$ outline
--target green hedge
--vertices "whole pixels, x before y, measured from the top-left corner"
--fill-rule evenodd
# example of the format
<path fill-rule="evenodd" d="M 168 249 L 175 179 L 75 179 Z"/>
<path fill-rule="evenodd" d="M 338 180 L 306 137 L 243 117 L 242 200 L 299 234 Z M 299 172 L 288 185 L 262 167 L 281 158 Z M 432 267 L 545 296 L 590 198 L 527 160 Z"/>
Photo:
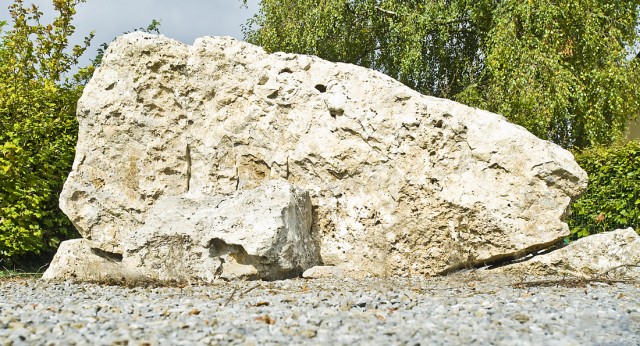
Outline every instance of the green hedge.
<path fill-rule="evenodd" d="M 614 230 L 620 228 L 632 227 L 638 232 L 640 228 L 640 141 L 635 140 L 609 147 L 595 147 L 576 154 L 576 160 L 589 176 L 589 185 L 586 193 L 572 205 L 572 214 L 568 221 L 571 232 L 570 241 L 593 234 Z"/>
<path fill-rule="evenodd" d="M 14 258 L 27 255 L 34 255 L 56 249 L 60 241 L 78 235 L 70 221 L 58 208 L 58 196 L 72 165 L 77 138 L 76 103 L 83 90 L 80 73 L 71 81 L 66 77 L 88 45 L 89 37 L 83 46 L 69 47 L 68 38 L 74 31 L 71 22 L 78 1 L 54 1 L 54 8 L 59 14 L 50 25 L 42 24 L 40 11 L 34 6 L 25 7 L 22 1 L 16 0 L 9 8 L 12 20 L 11 30 L 4 31 L 5 22 L 0 22 L 0 261 L 4 267 Z"/>
<path fill-rule="evenodd" d="M 20 96 L 32 103 L 29 107 L 20 108 L 8 98 L 2 87 L 0 93 L 0 119 L 3 123 L 3 130 L 0 136 L 0 258 L 9 257 L 30 253 L 37 254 L 43 251 L 54 250 L 62 240 L 78 235 L 68 219 L 58 208 L 58 197 L 73 162 L 77 124 L 75 120 L 73 102 L 77 101 L 77 91 L 60 88 L 57 93 L 43 92 L 40 86 L 32 83 L 33 89 L 24 91 Z M 5 80 L 2 75 L 0 82 Z"/>
<path fill-rule="evenodd" d="M 65 180 L 72 166 L 77 138 L 76 105 L 86 83 L 99 63 L 106 44 L 101 49 L 92 66 L 80 68 L 76 74 L 69 78 L 80 57 L 87 48 L 94 34 L 86 37 L 83 45 L 69 46 L 68 38 L 75 32 L 72 22 L 76 6 L 86 0 L 64 1 L 53 1 L 53 7 L 57 15 L 51 24 L 42 24 L 42 12 L 34 5 L 26 5 L 20 0 L 15 0 L 9 7 L 11 18 L 11 29 L 4 31 L 8 22 L 0 21 L 0 268 L 17 262 L 30 266 L 53 252 L 63 240 L 79 236 L 72 224 L 58 207 L 58 198 Z M 146 28 L 134 29 L 158 33 L 159 21 L 155 20 Z"/>

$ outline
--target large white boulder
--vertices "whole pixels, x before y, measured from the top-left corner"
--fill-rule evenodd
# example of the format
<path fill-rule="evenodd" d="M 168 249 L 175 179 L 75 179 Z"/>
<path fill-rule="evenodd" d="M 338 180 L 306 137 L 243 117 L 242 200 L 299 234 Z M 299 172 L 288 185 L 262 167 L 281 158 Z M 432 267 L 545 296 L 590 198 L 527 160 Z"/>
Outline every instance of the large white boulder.
<path fill-rule="evenodd" d="M 640 237 L 632 228 L 597 234 L 582 238 L 560 249 L 516 263 L 497 268 L 495 271 L 524 276 L 531 275 L 565 275 L 590 279 L 640 279 Z"/>
<path fill-rule="evenodd" d="M 75 163 L 61 195 L 61 208 L 96 249 L 125 256 L 132 238 L 149 239 L 143 232 L 169 234 L 184 218 L 163 217 L 163 208 L 179 209 L 178 205 L 194 196 L 212 196 L 253 189 L 270 180 L 285 180 L 310 192 L 313 209 L 312 233 L 319 246 L 322 264 L 375 275 L 411 273 L 436 274 L 531 253 L 550 246 L 569 234 L 565 220 L 571 200 L 583 193 L 588 178 L 569 152 L 537 137 L 499 115 L 423 95 L 378 72 L 351 65 L 333 63 L 310 56 L 264 52 L 261 48 L 226 37 L 202 37 L 191 46 L 160 36 L 134 32 L 113 41 L 78 104 L 79 136 Z"/>

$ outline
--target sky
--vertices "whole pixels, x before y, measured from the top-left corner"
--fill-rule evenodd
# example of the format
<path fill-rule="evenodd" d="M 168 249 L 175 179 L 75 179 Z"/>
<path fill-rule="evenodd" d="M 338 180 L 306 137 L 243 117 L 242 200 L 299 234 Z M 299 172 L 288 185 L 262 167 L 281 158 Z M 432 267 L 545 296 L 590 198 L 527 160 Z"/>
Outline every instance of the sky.
<path fill-rule="evenodd" d="M 81 66 L 89 65 L 91 59 L 95 57 L 96 51 L 103 42 L 109 43 L 116 37 L 127 31 L 131 31 L 135 28 L 147 27 L 154 18 L 161 22 L 160 29 L 161 34 L 191 45 L 197 37 L 206 36 L 232 36 L 239 39 L 243 38 L 241 26 L 258 11 L 258 0 L 247 0 L 248 8 L 243 8 L 241 0 L 88 0 L 75 8 L 77 12 L 73 22 L 77 30 L 70 40 L 71 45 L 81 44 L 83 40 L 91 31 L 95 31 L 95 36 L 90 47 L 84 55 L 80 62 Z M 52 0 L 24 0 L 25 4 L 36 4 L 44 14 L 44 23 L 51 23 L 54 14 Z M 14 2 L 10 0 L 0 0 L 0 19 L 11 23 L 8 6 Z"/>

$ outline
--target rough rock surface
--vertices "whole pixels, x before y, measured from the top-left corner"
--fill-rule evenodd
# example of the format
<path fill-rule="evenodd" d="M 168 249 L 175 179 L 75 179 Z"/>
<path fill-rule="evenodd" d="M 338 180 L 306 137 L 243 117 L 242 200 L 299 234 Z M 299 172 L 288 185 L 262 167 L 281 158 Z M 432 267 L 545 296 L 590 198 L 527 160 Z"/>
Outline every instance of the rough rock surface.
<path fill-rule="evenodd" d="M 344 271 L 342 268 L 334 266 L 315 266 L 308 269 L 303 272 L 302 277 L 308 279 L 333 278 L 344 278 Z"/>
<path fill-rule="evenodd" d="M 527 260 L 493 269 L 498 272 L 521 275 L 566 275 L 590 278 L 605 276 L 609 278 L 628 279 L 640 279 L 640 236 L 631 228 L 627 228 L 589 236 L 571 243 L 567 246 L 543 255 L 539 255 Z"/>
<path fill-rule="evenodd" d="M 270 181 L 253 190 L 241 190 L 229 195 L 206 198 L 202 196 L 169 196 L 160 198 L 147 213 L 145 223 L 140 227 L 123 234 L 120 247 L 122 251 L 117 253 L 101 250 L 93 241 L 81 239 L 64 242 L 44 276 L 45 279 L 71 279 L 79 281 L 108 281 L 213 282 L 216 278 L 231 279 L 281 279 L 299 276 L 303 271 L 319 262 L 319 250 L 311 236 L 312 211 L 308 193 L 296 188 L 284 181 Z"/>
<path fill-rule="evenodd" d="M 118 260 L 110 257 L 96 248 L 92 249 L 91 242 L 83 238 L 79 239 L 68 240 L 61 243 L 49 267 L 41 278 L 45 280 L 56 280 L 65 279 L 75 281 L 101 282 L 105 281 L 120 282 L 124 280 L 129 276 L 123 272 L 122 267 Z"/>
<path fill-rule="evenodd" d="M 381 275 L 406 272 L 434 274 L 522 255 L 548 247 L 569 234 L 564 221 L 570 201 L 584 191 L 588 178 L 568 152 L 506 121 L 503 117 L 446 100 L 425 96 L 382 74 L 352 65 L 331 63 L 315 57 L 280 53 L 268 54 L 258 47 L 226 37 L 202 37 L 191 46 L 160 36 L 134 32 L 116 39 L 107 50 L 101 65 L 86 88 L 77 108 L 80 128 L 77 156 L 61 197 L 61 207 L 85 238 L 90 239 L 94 247 L 116 254 L 126 253 L 125 242 L 155 214 L 162 199 L 223 194 L 257 187 L 267 180 L 286 180 L 310 192 L 313 207 L 313 231 L 324 264 Z"/>

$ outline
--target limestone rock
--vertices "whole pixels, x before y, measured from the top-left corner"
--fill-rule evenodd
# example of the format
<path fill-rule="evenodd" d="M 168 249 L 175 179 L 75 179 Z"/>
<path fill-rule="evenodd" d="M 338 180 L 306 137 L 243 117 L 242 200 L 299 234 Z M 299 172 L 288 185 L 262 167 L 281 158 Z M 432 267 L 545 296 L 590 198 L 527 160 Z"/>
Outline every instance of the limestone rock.
<path fill-rule="evenodd" d="M 85 239 L 74 239 L 65 241 L 61 243 L 56 254 L 49 267 L 41 278 L 45 280 L 66 280 L 79 281 L 102 282 L 124 282 L 128 276 L 122 269 L 119 257 L 111 257 L 97 249 L 91 247 L 91 242 Z"/>
<path fill-rule="evenodd" d="M 341 278 L 344 276 L 343 269 L 335 266 L 315 266 L 308 269 L 303 272 L 302 277 L 308 279 L 333 278 Z"/>
<path fill-rule="evenodd" d="M 546 254 L 537 256 L 525 261 L 500 267 L 493 271 L 503 272 L 520 275 L 568 275 L 589 278 L 593 278 L 604 275 L 609 278 L 628 279 L 640 279 L 640 236 L 631 228 L 597 234 L 582 238 L 562 248 Z"/>
<path fill-rule="evenodd" d="M 319 263 L 319 251 L 311 234 L 311 205 L 308 193 L 296 188 L 284 181 L 270 181 L 253 190 L 241 190 L 229 195 L 211 197 L 187 195 L 162 197 L 149 209 L 144 225 L 123 234 L 121 241 L 122 253 L 112 253 L 102 250 L 94 243 L 86 240 L 65 242 L 45 276 L 46 279 L 68 278 L 80 281 L 95 281 L 97 269 L 99 278 L 112 281 L 195 282 L 210 283 L 217 279 L 281 279 L 299 276 L 303 270 Z"/>
<path fill-rule="evenodd" d="M 78 104 L 79 138 L 74 166 L 61 194 L 61 207 L 82 234 L 98 249 L 125 256 L 132 231 L 144 229 L 148 219 L 162 217 L 160 204 L 194 196 L 211 196 L 253 189 L 270 180 L 286 180 L 310 193 L 313 209 L 312 235 L 317 239 L 323 264 L 376 275 L 401 274 L 411 268 L 412 273 L 436 274 L 542 250 L 569 234 L 565 221 L 570 201 L 584 191 L 588 178 L 568 152 L 506 121 L 504 117 L 446 100 L 425 96 L 378 72 L 351 65 L 331 63 L 312 56 L 264 52 L 261 48 L 226 37 L 202 37 L 191 46 L 160 36 L 134 32 L 117 39 L 110 46 Z"/>

